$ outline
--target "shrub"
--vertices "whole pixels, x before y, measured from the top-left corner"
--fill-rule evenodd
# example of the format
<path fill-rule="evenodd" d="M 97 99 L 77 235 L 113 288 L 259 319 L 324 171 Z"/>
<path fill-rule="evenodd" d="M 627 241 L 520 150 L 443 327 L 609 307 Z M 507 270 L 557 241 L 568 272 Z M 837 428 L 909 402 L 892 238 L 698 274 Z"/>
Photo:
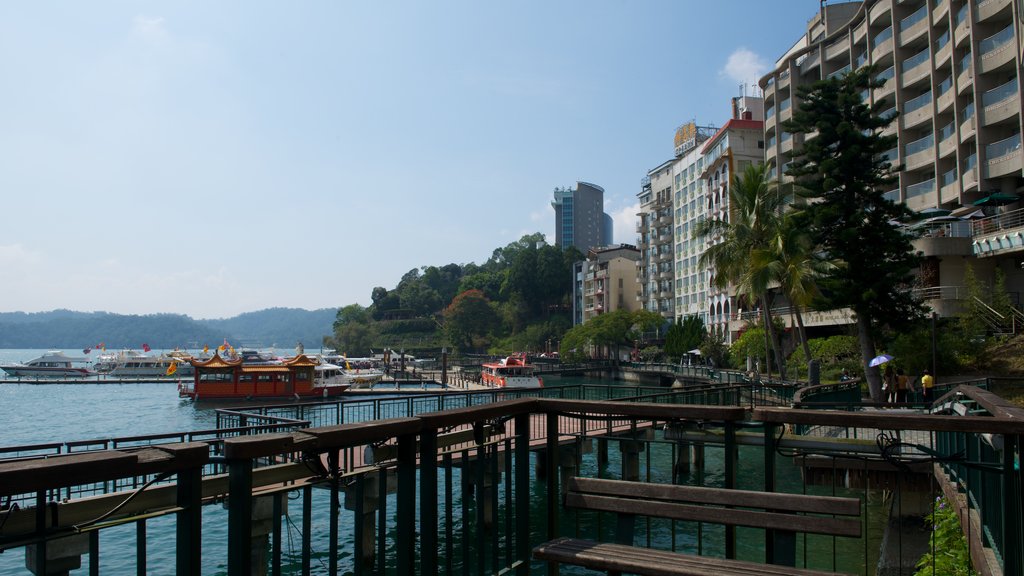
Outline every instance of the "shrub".
<path fill-rule="evenodd" d="M 977 573 L 972 568 L 969 551 L 956 511 L 944 498 L 938 497 L 932 511 L 926 518 L 933 528 L 931 551 L 927 553 L 918 561 L 915 576 L 930 576 L 937 573 L 946 576 L 973 576 Z"/>

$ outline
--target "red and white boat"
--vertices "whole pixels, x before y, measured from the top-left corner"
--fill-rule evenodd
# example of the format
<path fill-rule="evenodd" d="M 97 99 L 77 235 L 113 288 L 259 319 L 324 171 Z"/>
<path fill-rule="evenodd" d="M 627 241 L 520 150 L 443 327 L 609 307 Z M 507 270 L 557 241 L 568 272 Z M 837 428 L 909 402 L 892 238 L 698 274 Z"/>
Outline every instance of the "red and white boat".
<path fill-rule="evenodd" d="M 264 359 L 244 361 L 243 357 L 233 358 L 222 358 L 218 353 L 208 360 L 193 359 L 189 362 L 194 369 L 193 382 L 179 384 L 179 396 L 195 400 L 226 399 L 282 399 L 323 398 L 337 396 L 352 386 L 350 382 L 341 383 L 322 378 L 317 369 L 321 362 L 302 354 L 283 360 L 270 360 Z"/>
<path fill-rule="evenodd" d="M 481 383 L 486 386 L 501 388 L 536 389 L 543 387 L 542 379 L 534 374 L 534 366 L 527 363 L 525 357 L 513 355 L 494 363 L 486 363 L 482 365 L 481 378 Z"/>

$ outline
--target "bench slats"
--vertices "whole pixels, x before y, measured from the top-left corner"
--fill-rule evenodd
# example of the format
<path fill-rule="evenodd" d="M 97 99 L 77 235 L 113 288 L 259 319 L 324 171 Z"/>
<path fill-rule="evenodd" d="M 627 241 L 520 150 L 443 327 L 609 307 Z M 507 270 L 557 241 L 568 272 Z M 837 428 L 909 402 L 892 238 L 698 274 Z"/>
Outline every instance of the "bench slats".
<path fill-rule="evenodd" d="M 585 509 L 687 521 L 692 521 L 829 535 L 857 537 L 861 536 L 861 524 L 858 519 L 809 516 L 707 506 L 638 499 L 627 499 L 569 492 L 565 497 L 565 506 Z"/>
<path fill-rule="evenodd" d="M 857 516 L 861 515 L 861 501 L 856 498 L 761 492 L 755 491 L 633 482 L 616 480 L 573 477 L 568 480 L 568 491 L 638 499 L 657 500 L 767 509 L 789 512 L 797 512 Z"/>
<path fill-rule="evenodd" d="M 834 572 L 812 570 L 743 561 L 689 555 L 672 552 L 614 544 L 610 544 L 562 537 L 537 546 L 532 553 L 536 559 L 576 565 L 597 570 L 625 572 L 648 576 L 835 576 Z"/>

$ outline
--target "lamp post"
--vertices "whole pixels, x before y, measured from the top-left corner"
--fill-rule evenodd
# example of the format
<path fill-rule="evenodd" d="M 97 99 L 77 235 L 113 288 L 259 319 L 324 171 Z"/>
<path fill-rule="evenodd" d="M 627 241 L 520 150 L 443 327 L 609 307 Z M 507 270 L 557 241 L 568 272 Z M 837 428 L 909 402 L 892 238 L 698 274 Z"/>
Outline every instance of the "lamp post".
<path fill-rule="evenodd" d="M 448 383 L 447 370 L 447 357 L 448 355 L 446 347 L 443 347 L 441 353 L 442 351 L 441 384 L 446 388 Z"/>

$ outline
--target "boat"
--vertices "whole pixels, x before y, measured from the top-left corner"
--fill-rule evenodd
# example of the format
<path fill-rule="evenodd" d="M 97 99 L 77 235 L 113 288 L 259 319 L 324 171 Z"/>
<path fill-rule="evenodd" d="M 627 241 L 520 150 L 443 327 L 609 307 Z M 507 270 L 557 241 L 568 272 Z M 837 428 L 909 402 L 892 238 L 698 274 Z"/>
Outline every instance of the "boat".
<path fill-rule="evenodd" d="M 349 358 L 345 355 L 339 355 L 332 351 L 328 350 L 318 356 L 322 363 L 327 366 L 333 366 L 333 368 L 324 368 L 323 370 L 332 373 L 332 377 L 340 379 L 344 378 L 354 389 L 371 388 L 383 379 L 385 373 L 377 367 L 377 361 L 373 358 Z M 333 370 L 339 370 L 341 374 L 333 374 Z"/>
<path fill-rule="evenodd" d="M 498 388 L 537 389 L 544 387 L 542 379 L 534 374 L 534 366 L 527 363 L 526 358 L 518 355 L 512 355 L 493 363 L 483 363 L 480 377 L 482 385 Z"/>
<path fill-rule="evenodd" d="M 96 372 L 88 367 L 89 359 L 83 358 L 69 357 L 59 350 L 55 350 L 23 363 L 14 363 L 0 364 L 0 368 L 12 376 L 17 377 L 58 378 L 83 378 L 96 375 Z"/>
<path fill-rule="evenodd" d="M 193 358 L 190 354 L 176 350 L 166 354 L 152 355 L 130 349 L 126 349 L 113 353 L 105 353 L 100 355 L 94 365 L 97 372 L 116 378 L 160 378 L 170 376 L 178 377 L 191 376 L 193 372 L 189 360 Z"/>
<path fill-rule="evenodd" d="M 189 360 L 194 372 L 192 382 L 184 381 L 179 383 L 179 396 L 195 400 L 226 399 L 282 399 L 325 398 L 339 395 L 352 386 L 348 383 L 316 378 L 316 368 L 321 361 L 302 354 L 286 359 L 272 359 L 253 354 L 224 358 L 217 353 L 207 360 L 195 359 Z"/>

